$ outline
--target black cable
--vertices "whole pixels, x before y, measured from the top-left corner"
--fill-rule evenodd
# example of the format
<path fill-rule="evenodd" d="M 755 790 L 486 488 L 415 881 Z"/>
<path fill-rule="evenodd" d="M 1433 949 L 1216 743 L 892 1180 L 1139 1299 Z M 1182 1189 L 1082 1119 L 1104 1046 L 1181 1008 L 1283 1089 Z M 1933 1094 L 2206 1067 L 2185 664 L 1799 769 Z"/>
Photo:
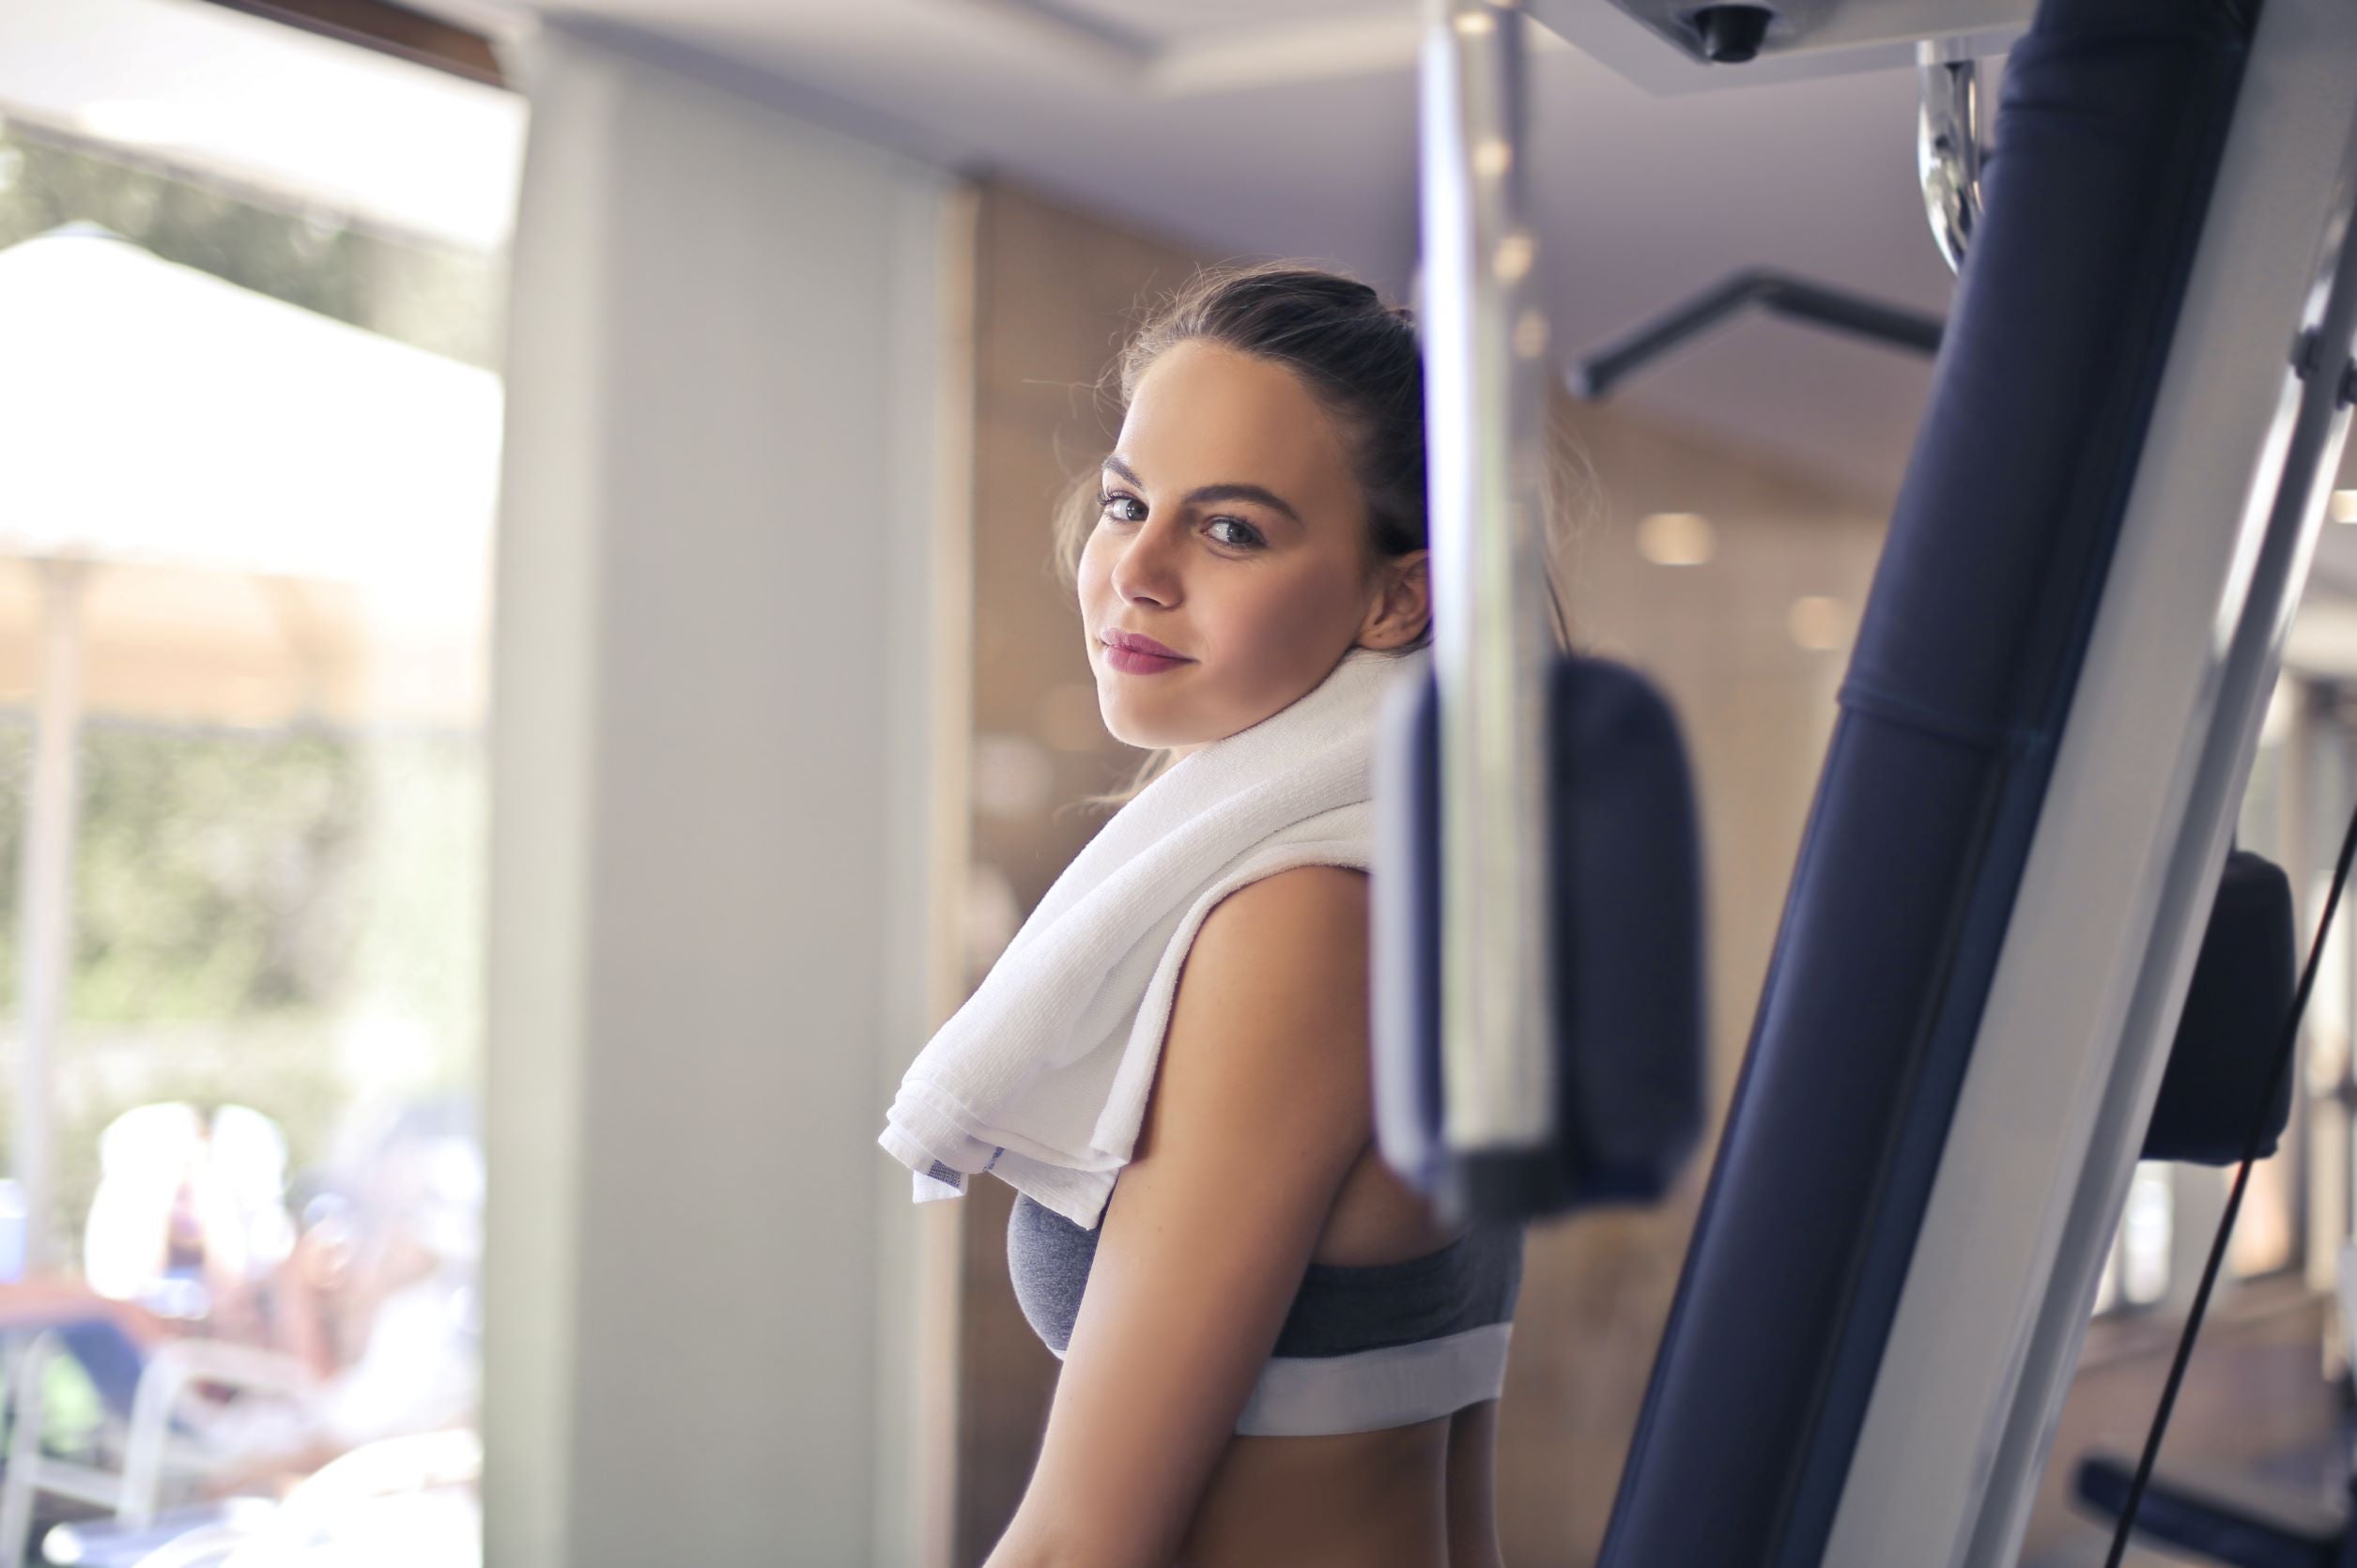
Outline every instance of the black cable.
<path fill-rule="evenodd" d="M 2357 813 L 2353 813 L 2335 866 L 2334 874 L 2308 960 L 2294 997 L 2266 1091 L 2259 1099 L 2257 1119 L 2244 1144 L 2242 1158 L 2172 1363 L 2155 1416 L 2124 1502 L 2104 1568 L 2119 1567 L 2218 1273 L 2258 1147 L 2265 1135 L 2271 1107 L 2291 1064 L 2301 1022 L 2320 963 L 2329 929 L 2357 853 Z"/>

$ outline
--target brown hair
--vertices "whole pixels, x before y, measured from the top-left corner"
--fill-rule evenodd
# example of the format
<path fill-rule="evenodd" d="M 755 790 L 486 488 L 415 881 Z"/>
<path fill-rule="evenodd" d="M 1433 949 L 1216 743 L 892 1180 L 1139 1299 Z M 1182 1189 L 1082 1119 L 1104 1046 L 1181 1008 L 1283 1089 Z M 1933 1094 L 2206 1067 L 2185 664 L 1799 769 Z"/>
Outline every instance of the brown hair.
<path fill-rule="evenodd" d="M 1182 342 L 1202 339 L 1293 370 L 1336 424 L 1368 507 L 1368 576 L 1389 561 L 1427 548 L 1425 418 L 1422 352 L 1410 309 L 1385 305 L 1372 286 L 1334 270 L 1294 260 L 1201 268 L 1147 317 L 1107 371 L 1118 375 L 1119 408 L 1125 411 L 1143 375 L 1163 351 Z M 1068 589 L 1076 594 L 1079 560 L 1101 508 L 1101 478 L 1094 469 L 1076 476 L 1055 515 L 1055 565 Z M 1122 789 L 1084 798 L 1083 805 L 1120 806 L 1135 796 L 1171 765 L 1175 752 L 1154 749 Z M 1549 561 L 1548 590 L 1557 647 L 1569 647 L 1569 631 L 1554 573 L 1554 528 L 1542 527 Z M 1563 480 L 1586 473 L 1574 452 L 1550 451 L 1548 513 L 1556 513 Z M 1399 653 L 1428 646 L 1432 631 L 1428 623 Z"/>

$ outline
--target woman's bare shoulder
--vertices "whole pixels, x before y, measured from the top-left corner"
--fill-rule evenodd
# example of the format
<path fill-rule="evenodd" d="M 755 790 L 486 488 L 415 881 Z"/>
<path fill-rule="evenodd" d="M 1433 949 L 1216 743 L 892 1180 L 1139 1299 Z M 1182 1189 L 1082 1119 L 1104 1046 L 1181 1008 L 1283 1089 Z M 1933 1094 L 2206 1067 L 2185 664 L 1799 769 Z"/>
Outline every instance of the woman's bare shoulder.
<path fill-rule="evenodd" d="M 1298 1067 L 1329 1067 L 1348 1075 L 1362 1071 L 1365 1053 L 1368 877 L 1351 868 L 1308 864 L 1272 873 L 1228 893 L 1205 915 L 1182 963 L 1154 1097 L 1174 1077 L 1242 1086 L 1266 1064 L 1265 1047 L 1225 1063 L 1242 1028 L 1260 1035 L 1286 1020 L 1286 1053 Z M 1355 1084 L 1345 1081 L 1333 1086 L 1348 1103 Z M 1148 1130 L 1158 1120 L 1149 1098 Z"/>
<path fill-rule="evenodd" d="M 1194 942 L 1198 948 L 1208 941 L 1251 952 L 1262 951 L 1271 941 L 1288 943 L 1317 942 L 1339 944 L 1345 950 L 1365 948 L 1371 887 L 1367 872 L 1353 867 L 1312 864 L 1289 868 L 1253 881 L 1226 895 L 1207 915 Z"/>

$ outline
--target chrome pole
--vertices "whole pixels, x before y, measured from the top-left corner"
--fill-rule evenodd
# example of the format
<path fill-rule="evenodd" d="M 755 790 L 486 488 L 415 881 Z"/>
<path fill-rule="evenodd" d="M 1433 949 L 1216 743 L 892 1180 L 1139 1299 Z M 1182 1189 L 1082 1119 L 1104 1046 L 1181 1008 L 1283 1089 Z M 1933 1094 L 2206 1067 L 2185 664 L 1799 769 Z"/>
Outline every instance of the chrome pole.
<path fill-rule="evenodd" d="M 1533 298 L 1537 241 L 1524 216 L 1522 167 L 1524 17 L 1517 5 L 1480 0 L 1426 0 L 1419 72 L 1425 346 L 1435 668 L 1440 696 L 1441 909 L 1440 1042 L 1444 1142 L 1455 1156 L 1541 1146 L 1554 1134 L 1555 1082 L 1547 784 L 1548 690 L 1555 645 L 1548 613 L 1538 529 L 1543 525 L 1548 322 Z M 1443 1195 L 1444 1207 L 1462 1208 L 1463 1192 Z"/>

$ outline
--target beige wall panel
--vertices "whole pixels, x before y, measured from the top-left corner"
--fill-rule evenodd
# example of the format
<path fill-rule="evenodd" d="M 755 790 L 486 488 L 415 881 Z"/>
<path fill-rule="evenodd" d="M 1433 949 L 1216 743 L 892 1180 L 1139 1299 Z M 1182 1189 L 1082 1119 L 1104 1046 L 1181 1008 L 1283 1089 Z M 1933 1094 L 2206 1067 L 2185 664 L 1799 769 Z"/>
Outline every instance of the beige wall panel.
<path fill-rule="evenodd" d="M 1142 757 L 1094 725 L 1094 693 L 1076 605 L 1052 568 L 1052 508 L 1068 474 L 1094 465 L 1118 429 L 1114 402 L 1095 389 L 1143 300 L 1184 278 L 1198 259 L 997 182 L 983 186 L 978 235 L 975 688 L 978 778 L 1002 780 L 978 789 L 973 836 L 978 878 L 1010 894 L 1013 910 L 1026 913 L 1105 816 L 1071 803 L 1119 782 Z M 1005 1234 L 1012 1190 L 992 1179 L 971 1183 L 966 1200 L 957 1539 L 961 1566 L 980 1562 L 1012 1514 L 1035 1461 L 1057 1365 L 1023 1319 L 1007 1274 Z"/>
<path fill-rule="evenodd" d="M 1564 592 L 1579 645 L 1635 664 L 1659 684 L 1677 710 L 1695 772 L 1705 857 L 1708 1008 L 1714 1140 L 1740 1063 L 1834 710 L 1832 697 L 1846 652 L 1796 646 L 1787 623 L 1794 599 L 1828 596 L 1854 614 L 1871 579 L 1884 507 L 1751 454 L 1688 436 L 1621 407 L 1564 403 L 1556 411 L 1593 478 L 1569 521 Z M 1708 1154 L 1698 1157 L 1671 1201 L 1656 1210 L 1587 1212 L 1533 1229 L 1506 1395 L 1501 1407 L 1498 1513 L 1506 1560 L 1517 1568 L 1590 1563 L 1602 1536 L 1707 1172 Z M 1661 566 L 1638 549 L 1639 522 L 1651 512 L 1697 512 L 1710 522 L 1716 553 L 1701 565 Z"/>

